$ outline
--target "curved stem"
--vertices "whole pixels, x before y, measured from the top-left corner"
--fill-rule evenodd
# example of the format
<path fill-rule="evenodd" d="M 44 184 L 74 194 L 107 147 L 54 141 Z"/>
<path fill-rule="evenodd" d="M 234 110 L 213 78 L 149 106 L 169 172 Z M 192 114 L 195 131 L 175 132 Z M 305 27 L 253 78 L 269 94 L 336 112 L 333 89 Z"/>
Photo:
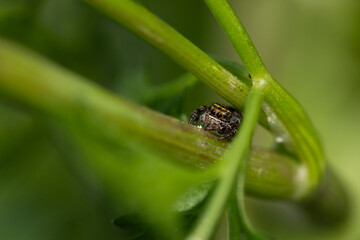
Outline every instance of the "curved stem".
<path fill-rule="evenodd" d="M 267 70 L 251 40 L 245 29 L 231 7 L 226 0 L 205 0 L 205 1 L 223 28 L 244 64 L 249 73 L 251 74 L 253 81 L 264 81 L 268 86 L 264 88 L 265 100 L 264 109 L 268 117 L 268 120 L 277 139 L 281 144 L 284 144 L 288 151 L 295 153 L 301 163 L 305 166 L 308 175 L 309 184 L 308 189 L 303 190 L 309 193 L 312 192 L 319 183 L 324 169 L 324 157 L 322 147 L 316 132 L 309 119 L 297 101 L 274 80 Z"/>

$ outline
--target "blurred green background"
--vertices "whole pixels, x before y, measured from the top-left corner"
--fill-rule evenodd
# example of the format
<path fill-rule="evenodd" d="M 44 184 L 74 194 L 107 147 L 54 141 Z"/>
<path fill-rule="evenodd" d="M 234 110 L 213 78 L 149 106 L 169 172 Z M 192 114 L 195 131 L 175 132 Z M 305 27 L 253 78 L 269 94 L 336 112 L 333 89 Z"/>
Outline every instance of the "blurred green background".
<path fill-rule="evenodd" d="M 247 199 L 247 207 L 254 225 L 271 233 L 279 239 L 360 239 L 360 208 L 360 179 L 358 171 L 360 167 L 360 123 L 360 2 L 356 0 L 308 0 L 290 1 L 272 0 L 233 1 L 229 2 L 234 6 L 270 72 L 306 109 L 318 131 L 323 142 L 328 162 L 343 181 L 351 200 L 351 212 L 348 222 L 336 227 L 323 227 L 312 221 L 300 210 L 290 203 L 263 201 L 251 198 Z M 61 133 L 62 129 L 40 113 L 27 108 L 0 95 L 0 239 L 121 239 L 122 233 L 111 222 L 118 214 L 95 180 L 82 176 L 72 163 L 77 157 Z M 111 91 L 134 101 L 138 101 L 140 95 L 146 91 L 142 83 L 147 80 L 152 86 L 168 82 L 185 72 L 172 60 L 80 1 L 74 0 L 0 0 L 0 35 L 35 51 L 65 67 L 84 76 Z M 179 1 L 141 0 L 143 4 L 212 56 L 239 61 L 229 41 L 202 1 L 183 0 Z M 216 101 L 224 102 L 206 87 L 199 83 L 182 96 L 184 114 L 188 115 L 196 107 Z M 256 143 L 267 144 L 272 140 L 267 133 L 260 131 L 256 134 Z M 179 117 L 179 113 L 157 108 Z"/>

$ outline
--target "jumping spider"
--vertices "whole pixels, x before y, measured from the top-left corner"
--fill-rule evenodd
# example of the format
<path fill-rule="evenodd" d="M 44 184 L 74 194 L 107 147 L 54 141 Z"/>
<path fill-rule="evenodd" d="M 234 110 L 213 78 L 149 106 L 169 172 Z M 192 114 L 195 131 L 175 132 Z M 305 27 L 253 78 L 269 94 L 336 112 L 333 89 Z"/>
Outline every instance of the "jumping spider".
<path fill-rule="evenodd" d="M 229 107 L 225 108 L 219 104 L 214 103 L 209 107 L 205 106 L 201 106 L 193 112 L 190 118 L 188 123 L 196 125 L 198 120 L 205 126 L 204 131 L 215 131 L 222 136 L 217 139 L 220 141 L 227 139 L 231 139 L 236 133 L 240 125 L 242 118 L 242 114 L 238 112 L 233 108 Z"/>

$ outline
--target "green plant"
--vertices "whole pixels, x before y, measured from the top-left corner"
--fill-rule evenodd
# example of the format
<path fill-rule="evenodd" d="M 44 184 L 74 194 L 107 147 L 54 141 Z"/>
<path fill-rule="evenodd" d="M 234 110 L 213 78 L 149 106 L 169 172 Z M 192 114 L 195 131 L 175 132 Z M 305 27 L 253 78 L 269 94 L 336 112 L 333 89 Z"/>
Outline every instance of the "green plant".
<path fill-rule="evenodd" d="M 124 206 L 128 211 L 140 214 L 144 226 L 152 225 L 141 230 L 139 237 L 176 238 L 187 236 L 188 239 L 209 239 L 227 206 L 229 212 L 231 240 L 243 236 L 262 239 L 267 237 L 254 232 L 249 225 L 244 212 L 244 184 L 248 192 L 261 197 L 291 200 L 306 205 L 315 205 L 320 217 L 337 219 L 345 213 L 340 203 L 346 201 L 340 186 L 326 184 L 333 181 L 333 175 L 324 175 L 324 154 L 315 130 L 299 104 L 273 79 L 264 66 L 244 28 L 227 2 L 222 0 L 206 0 L 207 4 L 228 35 L 251 77 L 251 82 L 247 77 L 247 72 L 240 66 L 216 62 L 169 26 L 139 4 L 126 0 L 86 0 L 92 5 L 129 29 L 168 55 L 190 72 L 167 86 L 149 91 L 142 101 L 147 104 L 176 95 L 199 79 L 208 85 L 218 94 L 238 109 L 244 110 L 244 122 L 238 135 L 231 144 L 212 140 L 211 135 L 186 124 L 115 96 L 90 83 L 85 79 L 4 40 L 0 41 L 0 89 L 7 97 L 19 100 L 52 117 L 65 131 L 67 136 L 76 148 L 82 149 L 83 158 L 82 165 L 95 174 L 111 197 L 114 205 Z M 250 168 L 246 168 L 251 138 L 258 116 L 260 123 L 272 133 L 277 141 L 277 148 L 273 150 L 254 148 L 251 152 L 249 162 Z M 184 199 L 177 203 L 175 211 L 185 215 L 201 207 L 209 189 L 202 185 L 214 182 L 214 186 L 197 221 L 193 223 L 193 215 L 190 224 L 177 231 L 184 223 L 174 211 L 173 203 L 185 194 Z M 198 170 L 174 164 L 171 160 L 191 167 L 206 166 L 206 170 Z M 116 223 L 122 227 L 130 222 L 128 218 L 122 217 Z M 326 196 L 339 195 L 341 199 L 329 197 L 316 197 L 319 190 Z M 235 190 L 237 179 L 240 187 L 237 194 Z M 240 203 L 237 207 L 236 195 Z M 215 166 L 210 167 L 214 162 L 218 162 Z M 139 221 L 135 221 L 134 225 L 139 225 Z"/>

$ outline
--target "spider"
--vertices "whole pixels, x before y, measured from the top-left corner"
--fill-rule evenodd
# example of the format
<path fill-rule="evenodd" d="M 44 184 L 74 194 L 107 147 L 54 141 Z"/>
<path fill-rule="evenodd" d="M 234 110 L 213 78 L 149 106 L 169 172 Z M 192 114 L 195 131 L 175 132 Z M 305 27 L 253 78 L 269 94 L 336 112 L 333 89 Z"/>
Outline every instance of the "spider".
<path fill-rule="evenodd" d="M 242 114 L 237 111 L 233 108 L 229 107 L 225 108 L 219 104 L 215 103 L 210 106 L 211 107 L 203 106 L 196 109 L 192 114 L 190 118 L 188 123 L 191 124 L 196 125 L 198 120 L 205 126 L 204 131 L 215 131 L 222 136 L 218 138 L 218 142 L 227 139 L 231 139 L 236 133 L 240 125 L 242 118 Z"/>

